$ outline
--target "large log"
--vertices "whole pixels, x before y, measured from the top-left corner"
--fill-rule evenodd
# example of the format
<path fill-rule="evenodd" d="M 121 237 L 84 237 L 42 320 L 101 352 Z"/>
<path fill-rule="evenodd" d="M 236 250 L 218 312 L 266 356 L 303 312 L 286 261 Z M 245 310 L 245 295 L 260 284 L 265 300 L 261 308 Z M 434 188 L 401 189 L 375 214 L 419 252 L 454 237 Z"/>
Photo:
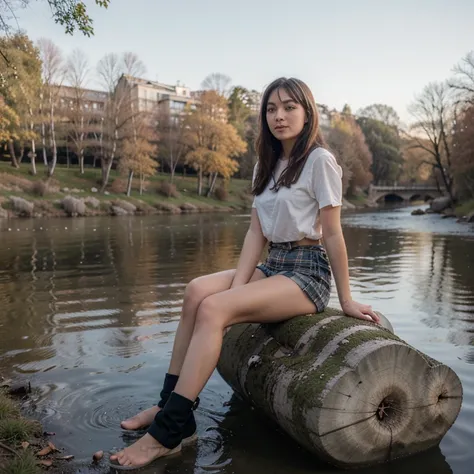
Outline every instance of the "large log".
<path fill-rule="evenodd" d="M 234 391 L 272 419 L 301 445 L 331 464 L 344 468 L 368 466 L 421 452 L 437 445 L 457 418 L 462 402 L 462 385 L 454 371 L 417 350 L 396 336 L 388 320 L 381 315 L 384 327 L 344 316 L 340 311 L 329 308 L 324 313 L 297 317 L 283 323 L 267 325 L 243 324 L 232 327 L 225 335 L 218 371 Z"/>

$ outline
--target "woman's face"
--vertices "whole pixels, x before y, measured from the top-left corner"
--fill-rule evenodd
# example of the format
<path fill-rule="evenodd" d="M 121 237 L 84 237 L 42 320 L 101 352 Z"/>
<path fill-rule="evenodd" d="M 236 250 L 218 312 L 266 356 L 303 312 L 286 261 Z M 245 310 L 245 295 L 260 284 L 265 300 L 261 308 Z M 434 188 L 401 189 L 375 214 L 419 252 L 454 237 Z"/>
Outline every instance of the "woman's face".
<path fill-rule="evenodd" d="M 280 141 L 295 141 L 302 131 L 306 121 L 306 114 L 302 105 L 294 101 L 284 88 L 280 88 L 273 91 L 270 96 L 267 104 L 266 117 L 269 128 L 273 135 Z"/>

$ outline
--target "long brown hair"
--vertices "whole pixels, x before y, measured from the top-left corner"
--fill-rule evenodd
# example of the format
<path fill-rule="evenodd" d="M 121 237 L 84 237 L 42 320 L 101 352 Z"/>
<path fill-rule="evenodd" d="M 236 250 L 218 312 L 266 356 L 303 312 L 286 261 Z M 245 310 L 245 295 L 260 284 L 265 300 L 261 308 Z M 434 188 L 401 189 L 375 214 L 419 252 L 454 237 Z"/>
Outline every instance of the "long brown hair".
<path fill-rule="evenodd" d="M 259 131 L 256 141 L 256 148 L 258 159 L 258 164 L 252 193 L 257 196 L 263 192 L 272 176 L 274 168 L 282 152 L 282 144 L 272 133 L 269 127 L 266 116 L 268 101 L 273 91 L 283 88 L 295 102 L 300 103 L 306 112 L 307 122 L 297 139 L 290 154 L 288 165 L 272 188 L 277 191 L 282 186 L 289 187 L 298 180 L 308 156 L 313 149 L 326 144 L 319 130 L 319 117 L 315 101 L 312 92 L 304 82 L 295 78 L 286 78 L 282 77 L 272 82 L 266 89 L 262 98 L 259 119 Z"/>

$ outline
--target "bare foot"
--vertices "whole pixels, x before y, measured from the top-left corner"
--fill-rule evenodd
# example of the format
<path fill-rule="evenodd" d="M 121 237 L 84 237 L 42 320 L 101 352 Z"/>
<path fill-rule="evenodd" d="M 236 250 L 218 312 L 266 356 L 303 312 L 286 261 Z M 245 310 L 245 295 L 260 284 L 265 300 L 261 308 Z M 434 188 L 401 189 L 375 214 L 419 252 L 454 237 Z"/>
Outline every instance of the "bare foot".
<path fill-rule="evenodd" d="M 110 461 L 114 462 L 112 465 L 117 463 L 130 469 L 133 468 L 137 468 L 147 465 L 156 459 L 181 451 L 181 445 L 171 450 L 163 446 L 150 435 L 147 433 L 135 443 L 116 454 L 110 456 Z"/>
<path fill-rule="evenodd" d="M 136 430 L 149 427 L 154 420 L 155 416 L 161 409 L 157 405 L 145 410 L 130 418 L 121 422 L 121 428 L 129 430 Z"/>

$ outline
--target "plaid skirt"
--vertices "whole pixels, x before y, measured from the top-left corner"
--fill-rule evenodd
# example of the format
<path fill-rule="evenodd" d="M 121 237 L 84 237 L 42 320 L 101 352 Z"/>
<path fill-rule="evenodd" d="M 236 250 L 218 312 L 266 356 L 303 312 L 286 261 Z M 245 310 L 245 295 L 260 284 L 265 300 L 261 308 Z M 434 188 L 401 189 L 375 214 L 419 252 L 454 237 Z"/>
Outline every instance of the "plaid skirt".
<path fill-rule="evenodd" d="M 320 245 L 308 246 L 299 246 L 290 242 L 283 243 L 270 243 L 269 252 L 267 258 L 264 263 L 257 266 L 267 277 L 275 275 L 282 275 L 292 279 L 315 305 L 317 312 L 322 312 L 326 307 L 329 301 L 331 289 L 331 272 L 328 258 L 324 248 Z"/>

